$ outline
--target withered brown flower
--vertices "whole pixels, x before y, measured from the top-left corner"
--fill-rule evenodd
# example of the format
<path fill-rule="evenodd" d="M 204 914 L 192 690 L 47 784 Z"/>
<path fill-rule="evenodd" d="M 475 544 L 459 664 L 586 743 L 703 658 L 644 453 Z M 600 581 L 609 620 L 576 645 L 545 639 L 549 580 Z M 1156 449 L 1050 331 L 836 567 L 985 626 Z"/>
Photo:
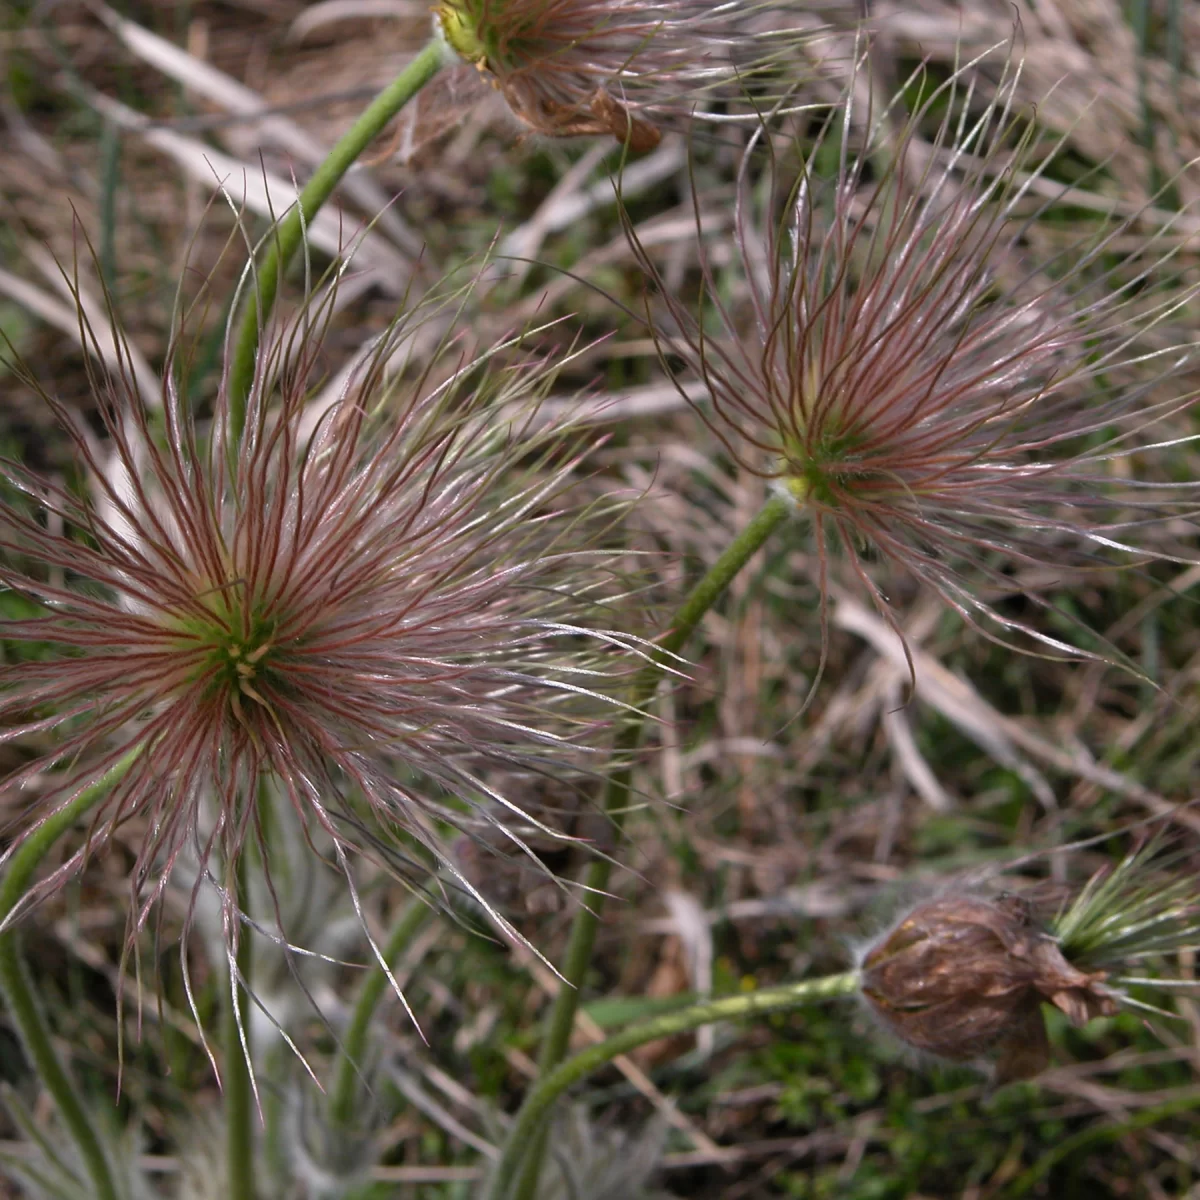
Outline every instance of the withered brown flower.
<path fill-rule="evenodd" d="M 1005 896 L 991 900 L 963 895 L 948 895 L 917 906 L 864 958 L 862 993 L 874 1015 L 908 1046 L 954 1062 L 994 1060 L 998 1082 L 1031 1077 L 1048 1065 L 1049 1049 L 1039 1006 L 1044 1002 L 1059 1008 L 1076 1026 L 1118 1010 L 1117 996 L 1107 987 L 1105 971 L 1084 972 L 1067 960 L 1054 936 L 1037 926 L 1027 905 L 1017 897 Z"/>

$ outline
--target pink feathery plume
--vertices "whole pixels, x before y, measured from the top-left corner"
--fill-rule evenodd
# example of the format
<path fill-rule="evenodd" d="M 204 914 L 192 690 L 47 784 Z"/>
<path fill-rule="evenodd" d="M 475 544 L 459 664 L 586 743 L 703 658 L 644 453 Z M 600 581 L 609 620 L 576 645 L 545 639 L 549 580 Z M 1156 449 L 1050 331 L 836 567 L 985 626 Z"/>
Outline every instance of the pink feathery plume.
<path fill-rule="evenodd" d="M 476 67 L 501 92 L 513 113 L 532 131 L 549 136 L 610 134 L 639 152 L 656 146 L 663 127 L 691 117 L 716 121 L 739 120 L 737 103 L 749 92 L 769 107 L 794 89 L 798 71 L 806 70 L 804 50 L 820 32 L 820 24 L 791 4 L 766 0 L 730 0 L 716 5 L 687 0 L 671 3 L 636 0 L 444 0 L 435 8 L 444 38 L 459 56 Z"/>
<path fill-rule="evenodd" d="M 108 781 L 82 845 L 33 887 L 22 908 L 60 888 L 119 828 L 137 828 L 128 943 L 131 947 L 184 854 L 195 871 L 189 915 L 206 881 L 220 892 L 231 963 L 240 926 L 233 870 L 252 843 L 269 879 L 271 838 L 260 797 L 283 797 L 312 843 L 327 847 L 353 888 L 352 858 L 363 855 L 427 887 L 439 871 L 489 907 L 488 897 L 458 873 L 443 836 L 447 826 L 498 827 L 521 849 L 523 828 L 556 834 L 491 781 L 524 775 L 564 782 L 584 768 L 587 747 L 621 709 L 602 694 L 631 646 L 602 624 L 622 585 L 597 538 L 614 513 L 582 509 L 570 494 L 581 449 L 543 421 L 537 408 L 556 368 L 503 345 L 469 360 L 446 340 L 419 365 L 406 360 L 405 346 L 452 322 L 467 289 L 446 286 L 404 314 L 362 355 L 334 400 L 322 411 L 312 404 L 336 289 L 317 292 L 293 318 L 267 334 L 240 429 L 222 377 L 205 421 L 185 397 L 190 345 L 181 329 L 170 349 L 157 408 L 138 394 L 124 340 L 115 336 L 117 368 L 91 368 L 99 438 L 20 361 L 8 362 L 59 421 L 87 483 L 62 482 L 10 458 L 0 462 L 0 583 L 21 598 L 29 615 L 0 622 L 0 638 L 32 647 L 0 663 L 0 739 L 39 748 L 1 784 L 17 847 L 43 821 L 99 781 Z M 99 337 L 81 318 L 87 340 L 101 360 Z"/>
<path fill-rule="evenodd" d="M 992 99 L 981 104 L 970 82 L 983 60 L 974 60 L 936 87 L 919 70 L 881 112 L 858 100 L 869 54 L 814 147 L 786 146 L 764 126 L 753 140 L 740 169 L 732 249 L 745 305 L 732 302 L 701 229 L 702 293 L 697 305 L 672 292 L 630 226 L 630 237 L 655 290 L 648 315 L 672 374 L 700 378 L 701 398 L 683 391 L 735 461 L 767 479 L 812 526 L 824 610 L 835 561 L 892 621 L 883 575 L 903 571 L 925 583 L 967 619 L 1031 638 L 1054 653 L 1089 653 L 998 612 L 981 595 L 981 584 L 1011 592 L 1014 570 L 1193 560 L 1183 535 L 1194 530 L 1200 492 L 1195 482 L 1142 474 L 1156 450 L 1191 439 L 1168 420 L 1192 408 L 1196 393 L 1184 374 L 1197 349 L 1183 319 L 1196 303 L 1196 286 L 1177 279 L 1172 218 L 1144 211 L 1124 219 L 1088 218 L 1091 229 L 1051 256 L 1034 255 L 1032 231 L 1063 190 L 1050 179 L 1059 148 L 1041 145 L 1033 118 L 1013 112 L 1019 65 L 1008 58 Z M 902 112 L 902 97 L 921 86 L 925 97 L 910 115 Z"/>

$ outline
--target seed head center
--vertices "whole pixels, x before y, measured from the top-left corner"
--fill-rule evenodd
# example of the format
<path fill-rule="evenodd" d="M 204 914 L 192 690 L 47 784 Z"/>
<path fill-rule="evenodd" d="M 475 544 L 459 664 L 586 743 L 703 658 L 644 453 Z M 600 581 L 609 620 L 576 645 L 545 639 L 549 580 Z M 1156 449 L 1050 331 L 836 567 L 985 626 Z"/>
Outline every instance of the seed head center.
<path fill-rule="evenodd" d="M 844 426 L 835 413 L 828 413 L 815 425 L 797 418 L 796 427 L 784 435 L 781 446 L 784 486 L 799 504 L 810 500 L 826 507 L 836 507 L 849 488 L 861 493 L 879 482 L 878 473 L 871 464 L 867 449 L 870 439 L 861 429 Z"/>
<path fill-rule="evenodd" d="M 274 641 L 264 629 L 258 636 L 242 637 L 225 637 L 212 647 L 209 661 L 216 677 L 224 688 L 239 721 L 243 717 L 242 699 L 250 700 L 264 707 L 270 706 L 261 690 L 263 682 L 270 674 L 272 651 L 275 647 Z"/>
<path fill-rule="evenodd" d="M 253 679 L 258 671 L 259 665 L 269 652 L 272 645 L 268 642 L 252 648 L 242 645 L 235 644 L 228 647 L 226 651 L 235 675 L 238 679 L 248 681 Z"/>

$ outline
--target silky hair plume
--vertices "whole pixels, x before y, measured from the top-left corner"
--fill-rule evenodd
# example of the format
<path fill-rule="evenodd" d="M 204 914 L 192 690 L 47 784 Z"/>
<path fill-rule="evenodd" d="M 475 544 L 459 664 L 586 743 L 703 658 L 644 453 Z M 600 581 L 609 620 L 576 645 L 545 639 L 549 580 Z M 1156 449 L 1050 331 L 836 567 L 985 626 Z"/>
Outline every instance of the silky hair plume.
<path fill-rule="evenodd" d="M 457 872 L 444 829 L 493 827 L 534 860 L 518 829 L 563 837 L 490 782 L 502 770 L 570 780 L 623 709 L 605 694 L 635 654 L 635 641 L 606 626 L 624 586 L 604 545 L 623 499 L 582 505 L 572 490 L 586 442 L 544 418 L 538 406 L 561 363 L 527 354 L 520 336 L 476 354 L 449 337 L 478 280 L 448 280 L 406 308 L 358 357 L 335 396 L 314 405 L 342 266 L 290 317 L 266 329 L 249 397 L 239 413 L 222 374 L 208 421 L 194 416 L 188 317 L 207 301 L 207 284 L 181 317 L 154 401 L 139 393 L 128 346 L 118 332 L 109 347 L 78 309 L 101 440 L 12 353 L 6 362 L 58 420 L 85 481 L 77 487 L 10 458 L 0 462 L 0 580 L 27 612 L 0 622 L 0 638 L 37 649 L 0 662 L 0 741 L 31 748 L 0 785 L 10 817 L 10 857 L 41 825 L 90 790 L 101 790 L 85 836 L 61 864 L 36 882 L 8 920 L 62 887 L 120 829 L 134 839 L 126 951 L 129 955 L 185 850 L 193 870 L 189 915 L 202 885 L 218 889 L 231 972 L 249 915 L 239 909 L 236 868 L 251 843 L 272 897 L 267 797 L 292 809 L 314 853 L 319 843 L 345 875 L 361 919 L 353 859 L 371 859 L 435 902 L 443 882 L 467 890 L 508 930 L 485 893 Z"/>
<path fill-rule="evenodd" d="M 657 146 L 664 127 L 680 127 L 684 120 L 723 122 L 753 119 L 754 107 L 743 103 L 747 92 L 772 105 L 790 91 L 807 47 L 820 35 L 821 26 L 792 5 L 774 0 L 730 0 L 715 4 L 686 0 L 441 0 L 435 9 L 438 26 L 447 44 L 500 92 L 512 112 L 529 131 L 546 136 L 610 135 L 641 152 Z"/>
<path fill-rule="evenodd" d="M 948 80 L 935 84 L 920 67 L 885 104 L 870 100 L 871 48 L 860 56 L 841 108 L 832 112 L 807 151 L 763 125 L 752 138 L 737 180 L 734 268 L 744 302 L 735 302 L 708 253 L 700 207 L 701 293 L 694 303 L 670 288 L 628 219 L 627 232 L 651 285 L 645 316 L 683 396 L 741 468 L 762 477 L 811 526 L 824 632 L 834 563 L 900 633 L 887 596 L 889 575 L 915 576 L 977 629 L 1009 646 L 1050 657 L 1121 659 L 1088 630 L 1073 643 L 1001 611 L 984 593 L 1012 593 L 1015 574 L 1196 560 L 1187 538 L 1200 511 L 1200 486 L 1142 472 L 1158 452 L 1195 438 L 1172 422 L 1195 404 L 1196 390 L 1185 371 L 1195 363 L 1197 341 L 1185 331 L 1198 291 L 1175 262 L 1180 242 L 1170 234 L 1183 215 L 1152 213 L 1153 204 L 1127 218 L 1095 218 L 1096 228 L 1045 256 L 1035 254 L 1039 217 L 1068 190 L 1049 178 L 1063 143 L 1042 146 L 1033 115 L 1015 111 L 1020 61 L 1006 45 L 960 65 Z M 1001 76 L 990 99 L 981 103 L 974 80 L 999 62 Z M 915 92 L 919 102 L 906 114 L 902 98 Z"/>

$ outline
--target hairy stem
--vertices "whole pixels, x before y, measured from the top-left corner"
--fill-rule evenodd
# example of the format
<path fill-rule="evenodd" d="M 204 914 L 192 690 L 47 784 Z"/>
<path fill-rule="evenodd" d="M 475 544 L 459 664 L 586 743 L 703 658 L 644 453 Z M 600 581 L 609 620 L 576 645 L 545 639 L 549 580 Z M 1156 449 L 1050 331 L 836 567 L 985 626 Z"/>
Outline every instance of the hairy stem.
<path fill-rule="evenodd" d="M 9 1014 L 18 1030 L 27 1056 L 44 1086 L 53 1099 L 61 1119 L 77 1146 L 94 1193 L 98 1200 L 116 1200 L 118 1195 L 107 1158 L 74 1084 L 54 1049 L 40 998 L 36 992 L 17 942 L 16 932 L 9 930 L 0 939 L 0 985 Z"/>
<path fill-rule="evenodd" d="M 550 1106 L 565 1090 L 616 1057 L 658 1039 L 680 1035 L 716 1021 L 756 1017 L 775 1012 L 784 1011 L 852 994 L 860 981 L 856 971 L 746 993 L 697 1004 L 635 1024 L 563 1062 L 539 1080 L 527 1096 L 512 1126 L 488 1193 L 488 1200 L 505 1200 L 527 1143 L 535 1137 Z"/>
<path fill-rule="evenodd" d="M 603 806 L 619 842 L 630 798 L 633 756 L 641 743 L 646 711 L 657 687 L 663 666 L 681 649 L 709 609 L 790 512 L 789 501 L 774 495 L 730 544 L 688 596 L 659 645 L 662 650 L 655 661 L 640 671 L 634 684 L 633 704 L 640 714 L 626 723 L 618 736 L 613 755 L 618 765 L 608 777 Z M 564 982 L 555 999 L 539 1055 L 539 1080 L 545 1079 L 566 1054 L 583 983 L 589 965 L 612 867 L 611 857 L 597 858 L 590 865 L 584 882 L 588 901 L 575 915 L 561 972 Z M 528 1161 L 517 1192 L 517 1200 L 533 1200 L 545 1147 L 545 1130 L 535 1132 L 527 1145 Z"/>
<path fill-rule="evenodd" d="M 255 1200 L 255 1127 L 257 1113 L 249 1059 L 251 1052 L 248 1006 L 249 1002 L 245 981 L 249 978 L 252 948 L 249 929 L 237 929 L 236 972 L 231 962 L 223 1018 L 222 1038 L 225 1057 L 223 1092 L 227 1138 L 228 1200 Z M 245 859 L 242 855 L 233 868 L 236 913 L 232 919 L 236 922 L 246 903 L 246 880 Z"/>
<path fill-rule="evenodd" d="M 0 931 L 0 990 L 28 1057 L 54 1103 L 64 1126 L 76 1145 L 97 1200 L 116 1200 L 118 1195 L 111 1168 L 82 1101 L 80 1092 L 54 1048 L 42 1005 L 19 949 L 16 929 L 9 927 Z M 97 804 L 133 762 L 131 755 L 37 826 L 13 854 L 0 887 L 0 922 L 6 920 L 25 894 L 40 863 L 58 839 Z"/>
<path fill-rule="evenodd" d="M 300 245 L 307 226 L 354 163 L 380 132 L 440 69 L 447 53 L 436 37 L 428 43 L 386 89 L 380 93 L 333 148 L 300 193 L 297 202 L 273 232 L 268 252 L 253 282 L 237 336 L 229 377 L 229 417 L 232 430 L 239 437 L 244 426 L 247 401 L 252 384 L 261 332 L 274 305 L 282 275 Z"/>
<path fill-rule="evenodd" d="M 389 982 L 383 967 L 377 963 L 366 972 L 341 1049 L 330 1110 L 333 1123 L 344 1126 L 350 1123 L 358 1095 L 362 1064 L 372 1018 Z M 431 906 L 414 898 L 408 902 L 382 951 L 383 958 L 391 968 L 433 913 Z"/>

